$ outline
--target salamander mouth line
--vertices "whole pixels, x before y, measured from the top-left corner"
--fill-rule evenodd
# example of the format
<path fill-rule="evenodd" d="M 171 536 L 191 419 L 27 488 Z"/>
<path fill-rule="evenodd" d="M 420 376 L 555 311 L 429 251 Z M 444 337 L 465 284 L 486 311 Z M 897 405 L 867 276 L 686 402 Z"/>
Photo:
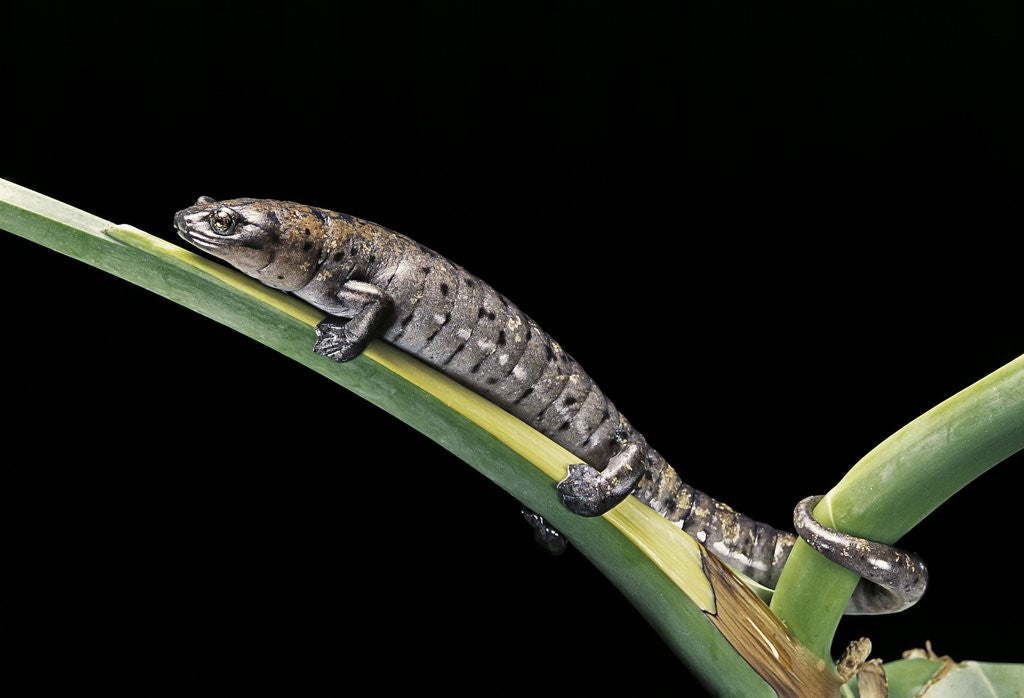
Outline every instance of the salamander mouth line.
<path fill-rule="evenodd" d="M 203 237 L 196 233 L 192 232 L 187 232 L 186 234 L 188 239 L 195 244 L 202 247 L 210 249 L 215 249 L 221 246 L 221 244 L 210 239 Z"/>
<path fill-rule="evenodd" d="M 176 217 L 174 222 L 174 226 L 180 236 L 188 241 L 201 246 L 209 248 L 215 248 L 220 246 L 220 242 L 205 235 L 196 230 L 191 230 L 185 221 Z"/>
<path fill-rule="evenodd" d="M 190 229 L 187 225 L 179 221 L 175 221 L 175 227 L 181 237 L 188 241 L 205 248 L 213 249 L 222 245 L 223 241 L 209 237 L 198 231 Z"/>

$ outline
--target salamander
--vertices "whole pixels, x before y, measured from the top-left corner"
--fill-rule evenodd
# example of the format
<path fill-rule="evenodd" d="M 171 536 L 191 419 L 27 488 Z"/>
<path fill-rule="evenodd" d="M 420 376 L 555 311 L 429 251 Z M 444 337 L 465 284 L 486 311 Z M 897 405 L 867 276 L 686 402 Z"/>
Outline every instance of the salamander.
<path fill-rule="evenodd" d="M 556 486 L 564 505 L 581 516 L 599 516 L 631 494 L 697 540 L 728 564 L 764 585 L 773 588 L 797 536 L 756 521 L 684 483 L 677 473 L 631 424 L 569 353 L 504 295 L 447 258 L 395 231 L 353 216 L 291 202 L 246 198 L 221 201 L 202 196 L 195 205 L 175 213 L 174 226 L 184 239 L 270 287 L 299 296 L 329 315 L 316 329 L 315 352 L 341 363 L 355 358 L 376 337 L 414 355 L 528 423 L 581 459 Z M 895 548 L 839 533 L 817 523 L 810 514 L 814 497 L 799 503 L 794 520 L 798 533 L 820 553 L 863 576 L 846 613 L 888 613 L 911 606 L 924 593 L 928 572 L 918 557 Z M 547 540 L 558 535 L 538 517 L 531 516 Z"/>

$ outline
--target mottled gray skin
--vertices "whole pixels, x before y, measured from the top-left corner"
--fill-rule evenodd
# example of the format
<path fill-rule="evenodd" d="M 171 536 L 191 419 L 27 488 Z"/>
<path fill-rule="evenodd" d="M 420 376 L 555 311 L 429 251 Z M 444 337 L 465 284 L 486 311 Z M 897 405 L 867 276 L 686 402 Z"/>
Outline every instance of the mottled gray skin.
<path fill-rule="evenodd" d="M 618 410 L 574 359 L 521 310 L 485 282 L 439 254 L 398 233 L 358 218 L 296 203 L 254 199 L 236 199 L 219 202 L 203 196 L 195 206 L 176 213 L 175 225 L 183 238 L 269 286 L 297 295 L 332 316 L 317 328 L 316 352 L 342 362 L 357 356 L 376 336 L 414 355 L 497 404 L 551 438 L 581 459 L 557 487 L 568 509 L 587 517 L 601 514 L 631 494 L 704 544 L 709 550 L 760 583 L 773 587 L 796 537 L 753 520 L 687 485 Z M 877 594 L 858 589 L 847 612 L 881 613 Z M 826 548 L 851 547 L 866 542 L 835 533 Z M 840 557 L 837 562 L 864 575 L 864 561 Z"/>
<path fill-rule="evenodd" d="M 927 585 L 928 573 L 923 561 L 915 555 L 888 545 L 844 535 L 822 525 L 810 514 L 823 496 L 812 496 L 799 501 L 794 512 L 794 526 L 798 534 L 822 555 L 836 563 L 856 571 L 865 579 L 874 584 L 860 584 L 856 608 L 846 613 L 869 614 L 896 613 L 914 605 L 922 596 Z"/>

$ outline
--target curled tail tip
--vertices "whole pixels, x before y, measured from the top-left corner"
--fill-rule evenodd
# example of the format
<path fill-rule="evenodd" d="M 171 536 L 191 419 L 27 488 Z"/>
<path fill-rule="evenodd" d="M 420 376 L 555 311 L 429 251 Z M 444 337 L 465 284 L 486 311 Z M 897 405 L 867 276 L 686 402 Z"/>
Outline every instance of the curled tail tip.
<path fill-rule="evenodd" d="M 812 496 L 801 500 L 794 510 L 794 526 L 798 534 L 814 549 L 833 562 L 860 575 L 863 579 L 852 597 L 846 613 L 854 615 L 895 613 L 913 606 L 924 594 L 928 580 L 927 567 L 917 555 L 889 545 L 846 534 L 824 526 L 812 517 L 812 511 L 823 496 Z"/>

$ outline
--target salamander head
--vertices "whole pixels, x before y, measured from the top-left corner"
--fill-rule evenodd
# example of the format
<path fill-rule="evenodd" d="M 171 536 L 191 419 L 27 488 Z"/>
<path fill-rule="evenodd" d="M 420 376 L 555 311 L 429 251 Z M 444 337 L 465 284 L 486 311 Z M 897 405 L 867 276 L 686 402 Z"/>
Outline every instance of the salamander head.
<path fill-rule="evenodd" d="M 175 213 L 174 224 L 181 237 L 203 250 L 226 261 L 236 268 L 270 286 L 287 291 L 298 290 L 307 284 L 315 272 L 317 262 L 323 249 L 330 220 L 326 212 L 309 206 L 273 200 L 241 198 L 218 202 L 204 195 L 195 205 Z"/>

